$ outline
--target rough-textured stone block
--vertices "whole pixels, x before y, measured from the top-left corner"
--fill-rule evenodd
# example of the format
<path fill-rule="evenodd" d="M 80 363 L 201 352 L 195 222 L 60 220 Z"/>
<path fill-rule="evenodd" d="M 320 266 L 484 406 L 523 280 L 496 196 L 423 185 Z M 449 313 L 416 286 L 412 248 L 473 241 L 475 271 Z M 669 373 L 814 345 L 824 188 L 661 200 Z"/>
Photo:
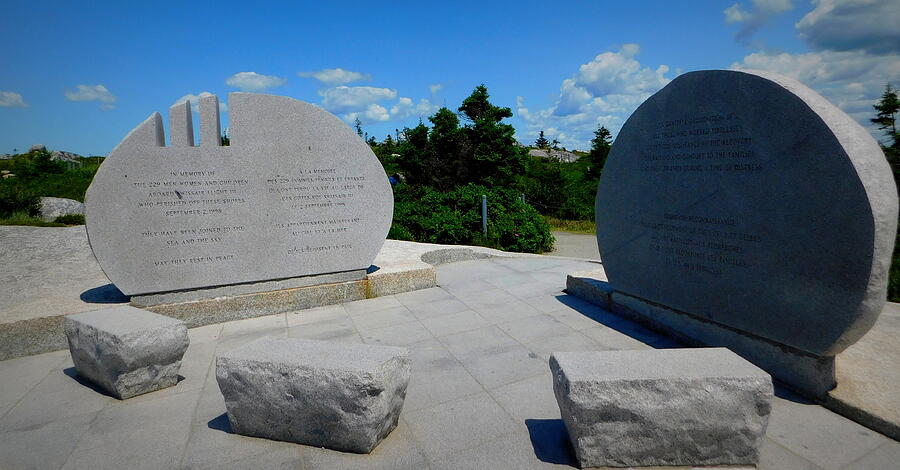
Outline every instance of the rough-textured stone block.
<path fill-rule="evenodd" d="M 186 325 L 181 321 L 129 306 L 113 308 L 71 315 L 65 318 L 64 327 L 74 365 L 78 373 L 104 389 L 117 398 L 124 399 L 175 385 L 178 381 L 178 373 L 183 355 L 189 344 Z"/>
<path fill-rule="evenodd" d="M 395 428 L 402 408 L 410 375 L 409 351 L 403 348 L 348 344 L 299 339 L 265 337 L 217 357 L 216 378 L 224 398 L 232 428 L 236 433 L 360 453 L 368 453 Z"/>
<path fill-rule="evenodd" d="M 40 215 L 42 220 L 47 221 L 51 221 L 60 216 L 75 214 L 84 214 L 84 204 L 76 200 L 64 198 L 50 197 L 40 197 Z"/>
<path fill-rule="evenodd" d="M 557 352 L 550 357 L 550 365 L 554 378 L 554 391 L 575 452 L 582 467 L 605 466 L 615 467 L 664 465 L 744 465 L 758 463 L 759 447 L 766 430 L 773 392 L 771 376 L 725 348 L 635 351 Z"/>

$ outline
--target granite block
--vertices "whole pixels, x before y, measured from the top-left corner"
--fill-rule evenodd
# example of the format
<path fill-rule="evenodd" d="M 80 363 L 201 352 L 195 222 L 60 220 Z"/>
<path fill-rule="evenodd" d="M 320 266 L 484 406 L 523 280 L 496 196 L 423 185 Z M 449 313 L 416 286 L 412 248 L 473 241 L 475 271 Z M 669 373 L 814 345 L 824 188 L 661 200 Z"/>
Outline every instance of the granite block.
<path fill-rule="evenodd" d="M 554 392 L 574 450 L 582 467 L 604 466 L 753 465 L 759 461 L 759 449 L 766 431 L 773 393 L 771 378 L 765 372 L 724 348 L 678 349 L 654 351 L 555 352 L 550 359 Z"/>
<path fill-rule="evenodd" d="M 124 399 L 175 385 L 178 381 L 178 373 L 182 358 L 189 344 L 186 325 L 181 321 L 129 306 L 122 306 L 114 308 L 71 315 L 65 317 L 64 326 L 73 362 L 78 374 L 93 382 L 117 398 Z"/>
<path fill-rule="evenodd" d="M 232 429 L 238 434 L 286 441 L 359 453 L 368 453 L 396 427 L 403 404 L 410 375 L 409 351 L 403 348 L 339 343 L 301 339 L 265 337 L 218 356 L 216 362 L 216 379 L 223 395 Z"/>

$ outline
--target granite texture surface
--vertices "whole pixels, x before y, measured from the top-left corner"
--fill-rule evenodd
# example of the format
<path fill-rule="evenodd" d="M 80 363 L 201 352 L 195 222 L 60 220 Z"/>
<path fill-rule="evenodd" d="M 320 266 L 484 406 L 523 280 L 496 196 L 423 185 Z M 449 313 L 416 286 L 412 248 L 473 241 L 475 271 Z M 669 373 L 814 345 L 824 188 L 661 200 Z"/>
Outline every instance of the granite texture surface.
<path fill-rule="evenodd" d="M 288 338 L 264 337 L 216 357 L 216 379 L 223 396 L 232 428 L 235 433 L 359 453 L 368 453 L 397 426 L 410 378 L 409 351 L 404 348 Z"/>
<path fill-rule="evenodd" d="M 393 195 L 383 168 L 366 143 L 344 122 L 319 107 L 285 97 L 244 93 L 229 94 L 229 147 L 210 137 L 219 125 L 217 100 L 207 96 L 200 104 L 202 146 L 194 146 L 190 104 L 180 103 L 170 109 L 170 145 L 165 147 L 161 116 L 157 112 L 136 128 L 107 156 L 86 194 L 87 233 L 98 262 L 112 282 L 126 295 L 155 293 L 368 269 L 385 240 L 392 219 Z"/>
<path fill-rule="evenodd" d="M 753 465 L 759 462 L 759 449 L 765 434 L 772 405 L 773 385 L 768 374 L 724 348 L 625 351 L 555 352 L 550 359 L 554 391 L 572 446 L 582 467 L 608 466 L 617 467 L 696 465 Z"/>
<path fill-rule="evenodd" d="M 40 216 L 42 220 L 50 222 L 60 216 L 72 214 L 84 214 L 84 204 L 76 200 L 64 198 L 52 197 L 40 197 Z"/>
<path fill-rule="evenodd" d="M 597 239 L 606 273 L 616 290 L 683 311 L 820 356 L 833 356 L 855 342 L 873 325 L 884 304 L 888 271 L 896 230 L 898 201 L 891 171 L 878 144 L 862 126 L 812 90 L 791 79 L 764 72 L 715 70 L 684 73 L 642 104 L 628 120 L 617 137 L 605 167 L 596 200 Z"/>
<path fill-rule="evenodd" d="M 183 322 L 147 311 L 128 306 L 75 314 L 66 317 L 64 326 L 71 356 L 78 374 L 96 384 L 117 398 L 125 399 L 175 385 L 178 381 L 178 374 L 183 356 L 189 344 L 187 329 Z"/>
<path fill-rule="evenodd" d="M 806 396 L 822 399 L 836 385 L 834 361 L 833 356 L 818 356 L 721 324 L 617 291 L 605 279 L 605 273 L 601 270 L 571 273 L 567 277 L 566 292 L 572 295 L 670 336 L 687 345 L 703 347 L 726 347 L 768 372 L 785 384 Z"/>

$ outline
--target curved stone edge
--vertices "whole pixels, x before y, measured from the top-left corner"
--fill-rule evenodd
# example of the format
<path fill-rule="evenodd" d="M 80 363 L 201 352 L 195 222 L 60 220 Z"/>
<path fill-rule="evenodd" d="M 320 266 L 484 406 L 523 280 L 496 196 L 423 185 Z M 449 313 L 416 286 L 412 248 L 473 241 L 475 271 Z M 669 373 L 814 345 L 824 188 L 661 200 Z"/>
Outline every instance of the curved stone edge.
<path fill-rule="evenodd" d="M 833 357 L 857 341 L 872 328 L 887 300 L 887 283 L 897 229 L 898 205 L 897 187 L 893 179 L 893 174 L 879 145 L 867 130 L 845 113 L 815 91 L 796 80 L 773 72 L 750 69 L 735 70 L 702 70 L 685 73 L 722 72 L 741 73 L 758 77 L 781 87 L 798 98 L 812 110 L 832 133 L 844 149 L 850 163 L 858 175 L 870 205 L 874 234 L 873 259 L 865 297 L 861 300 L 859 313 L 844 334 L 835 340 L 834 345 L 828 352 Z M 595 194 L 594 207 L 595 219 L 599 219 L 601 179 Z M 626 127 L 634 115 L 638 114 L 647 101 L 646 99 L 626 120 L 622 127 Z M 598 233 L 594 233 L 602 262 L 604 250 Z"/>
<path fill-rule="evenodd" d="M 893 178 L 893 174 L 880 146 L 870 133 L 851 117 L 813 90 L 794 79 L 778 74 L 762 70 L 746 69 L 739 72 L 757 76 L 779 85 L 802 100 L 822 121 L 831 131 L 844 149 L 849 161 L 857 173 L 867 196 L 873 218 L 874 230 L 873 264 L 871 268 L 866 294 L 861 303 L 861 313 L 854 324 L 837 340 L 830 353 L 837 354 L 856 342 L 874 325 L 887 299 L 887 283 L 897 230 L 898 206 L 897 186 Z"/>
<path fill-rule="evenodd" d="M 88 242 L 103 272 L 126 295 L 153 295 L 180 292 L 178 288 L 151 287 L 128 278 L 112 259 L 115 255 L 114 244 L 104 240 L 96 250 L 91 235 L 102 219 L 101 210 L 97 208 L 95 190 L 102 184 L 113 160 L 117 162 L 136 158 L 126 155 L 140 148 L 162 147 L 172 149 L 220 147 L 202 141 L 200 146 L 194 145 L 190 102 L 180 102 L 169 107 L 169 142 L 167 146 L 161 113 L 155 112 L 129 132 L 111 152 L 87 189 L 85 199 Z M 311 122 L 324 123 L 333 130 L 345 134 L 344 150 L 356 147 L 368 162 L 384 171 L 383 167 L 367 144 L 355 134 L 349 125 L 335 115 L 312 103 L 286 96 L 260 93 L 233 92 L 228 94 L 230 107 L 229 124 L 233 148 L 240 150 L 246 142 L 262 138 L 273 139 L 272 130 L 282 130 L 287 122 L 295 123 L 297 117 L 304 116 L 312 119 L 300 119 L 300 125 L 290 129 L 307 128 Z M 376 183 L 382 186 L 383 206 L 388 209 L 384 218 L 375 220 L 364 233 L 372 240 L 361 259 L 363 265 L 341 266 L 328 272 L 363 269 L 378 255 L 390 229 L 394 203 L 390 185 L 386 173 L 382 182 Z M 294 272 L 236 280 L 232 279 L 194 285 L 187 289 L 213 288 L 225 285 L 277 282 L 290 276 L 305 277 L 320 274 L 315 272 L 300 273 Z M 219 128 L 218 97 L 211 96 L 201 99 L 201 132 L 211 136 Z M 279 126 L 255 126 L 255 122 L 261 116 L 279 114 L 277 122 Z"/>

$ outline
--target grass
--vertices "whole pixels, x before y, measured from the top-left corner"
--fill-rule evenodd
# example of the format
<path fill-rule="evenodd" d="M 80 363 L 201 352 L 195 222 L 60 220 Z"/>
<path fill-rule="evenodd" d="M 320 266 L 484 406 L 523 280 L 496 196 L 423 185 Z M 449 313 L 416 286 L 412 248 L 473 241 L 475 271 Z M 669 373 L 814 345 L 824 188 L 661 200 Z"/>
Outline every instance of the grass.
<path fill-rule="evenodd" d="M 548 216 L 543 216 L 553 231 L 561 231 L 577 233 L 592 234 L 596 234 L 596 226 L 594 222 L 589 220 L 566 220 Z"/>
<path fill-rule="evenodd" d="M 8 217 L 0 218 L 0 225 L 19 225 L 45 227 L 66 227 L 67 225 L 63 223 L 53 222 L 47 222 L 37 217 L 29 215 L 24 212 L 15 212 Z"/>

